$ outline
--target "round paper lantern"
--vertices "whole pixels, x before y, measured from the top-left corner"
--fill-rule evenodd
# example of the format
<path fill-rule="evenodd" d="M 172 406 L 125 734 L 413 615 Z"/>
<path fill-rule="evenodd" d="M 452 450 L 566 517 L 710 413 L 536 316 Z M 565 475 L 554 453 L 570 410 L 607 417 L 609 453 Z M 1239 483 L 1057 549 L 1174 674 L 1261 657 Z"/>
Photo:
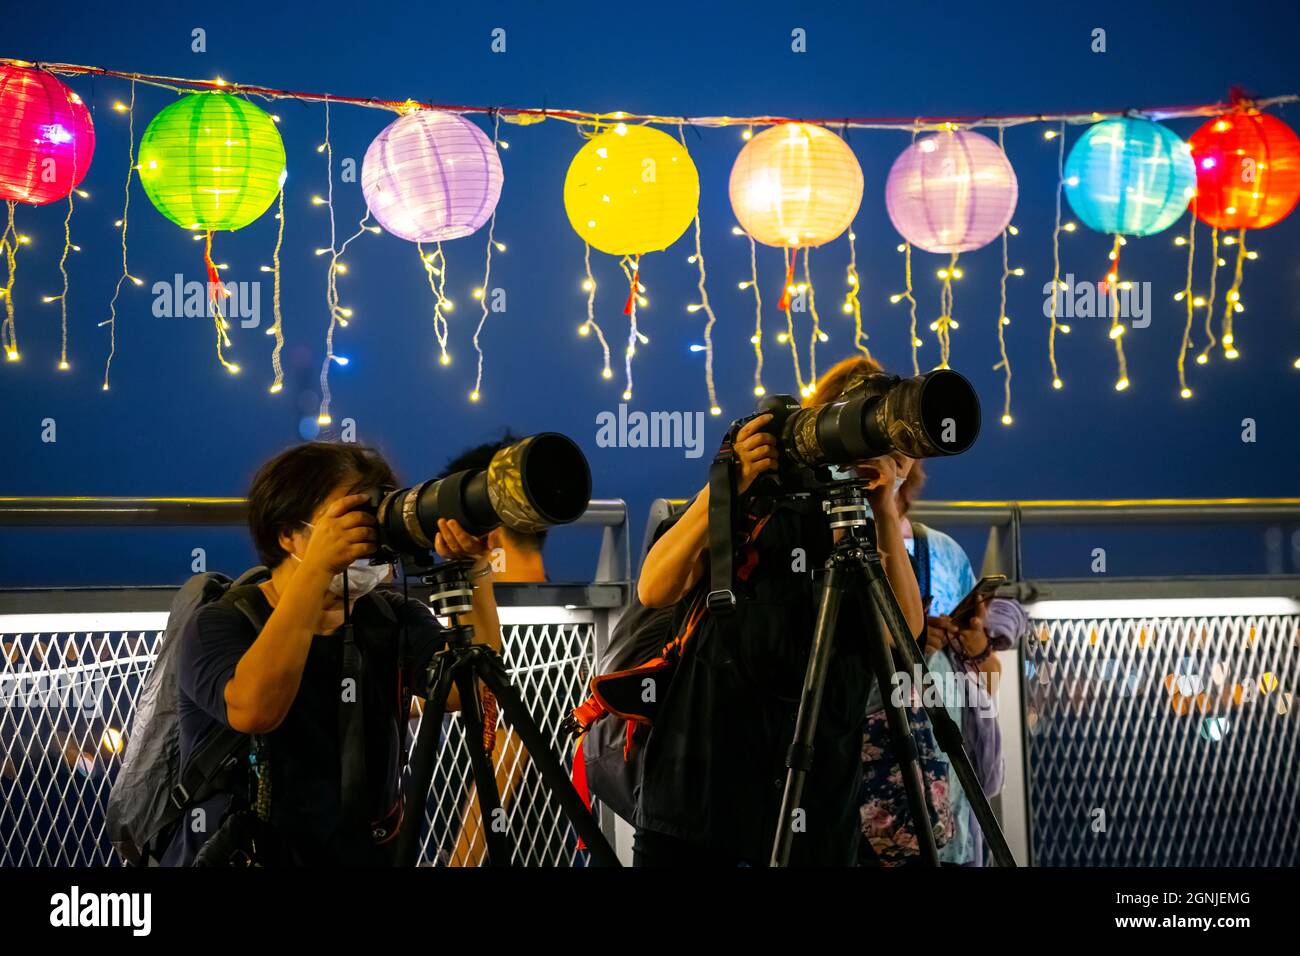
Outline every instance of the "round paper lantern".
<path fill-rule="evenodd" d="M 699 177 L 695 166 L 684 145 L 667 133 L 645 126 L 620 124 L 593 137 L 575 155 L 566 174 L 563 196 L 566 212 L 574 231 L 593 248 L 615 256 L 636 255 L 662 250 L 676 241 L 695 218 L 699 197 Z"/>
<path fill-rule="evenodd" d="M 732 168 L 729 186 L 732 209 L 743 230 L 764 245 L 792 248 L 816 247 L 835 239 L 850 225 L 859 208 L 863 190 L 863 173 L 854 153 L 840 137 L 821 126 L 795 122 L 776 125 L 754 136 L 742 149 Z"/>
<path fill-rule="evenodd" d="M 0 199 L 40 205 L 66 197 L 84 178 L 93 157 L 95 138 L 91 116 L 81 98 L 53 75 L 45 71 L 0 64 Z"/>
<path fill-rule="evenodd" d="M 931 253 L 961 253 L 981 248 L 999 236 L 1010 222 L 1018 199 L 1018 181 L 1006 153 L 990 138 L 967 130 L 946 130 L 914 141 L 893 163 L 886 184 L 886 208 L 897 231 L 913 245 Z"/>
<path fill-rule="evenodd" d="M 362 190 L 371 212 L 387 232 L 413 242 L 439 242 L 471 235 L 487 222 L 497 206 L 504 180 L 500 158 L 494 145 L 476 125 L 458 114 L 423 109 L 403 115 L 384 129 L 367 148 L 361 175 Z"/>
<path fill-rule="evenodd" d="M 1073 210 L 1086 225 L 1098 232 L 1139 236 L 1155 234 L 1170 226 L 1181 216 L 1195 190 L 1195 172 L 1187 145 L 1170 129 L 1150 120 L 1124 117 L 1102 121 L 1092 126 L 1072 147 L 1064 168 L 1064 191 Z"/>
<path fill-rule="evenodd" d="M 268 114 L 247 100 L 225 93 L 195 93 L 184 96 L 158 113 L 144 131 L 138 151 L 139 177 L 148 198 L 163 215 L 184 228 L 211 231 L 240 229 L 257 219 L 275 201 L 285 177 L 285 152 L 278 129 Z"/>
<path fill-rule="evenodd" d="M 1189 140 L 1195 168 L 1197 193 L 1196 214 L 1204 222 L 1218 229 L 1256 229 L 1271 226 L 1289 214 L 1300 199 L 1300 138 L 1282 121 L 1272 115 L 1242 110 L 1211 120 L 1198 129 Z"/>

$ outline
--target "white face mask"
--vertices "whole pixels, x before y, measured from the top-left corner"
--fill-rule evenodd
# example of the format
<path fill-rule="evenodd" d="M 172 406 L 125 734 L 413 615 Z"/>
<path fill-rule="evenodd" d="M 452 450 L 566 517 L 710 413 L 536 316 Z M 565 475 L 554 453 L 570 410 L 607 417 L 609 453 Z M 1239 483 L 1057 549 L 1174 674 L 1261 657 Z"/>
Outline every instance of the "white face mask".
<path fill-rule="evenodd" d="M 387 579 L 391 568 L 387 565 L 372 565 L 369 558 L 362 558 L 353 562 L 344 572 L 334 575 L 328 587 L 329 592 L 340 598 L 344 597 L 344 581 L 346 577 L 349 600 L 355 600 L 368 593 L 381 583 Z M 289 555 L 301 563 L 301 559 L 296 554 Z M 306 528 L 313 528 L 312 523 L 305 523 Z"/>

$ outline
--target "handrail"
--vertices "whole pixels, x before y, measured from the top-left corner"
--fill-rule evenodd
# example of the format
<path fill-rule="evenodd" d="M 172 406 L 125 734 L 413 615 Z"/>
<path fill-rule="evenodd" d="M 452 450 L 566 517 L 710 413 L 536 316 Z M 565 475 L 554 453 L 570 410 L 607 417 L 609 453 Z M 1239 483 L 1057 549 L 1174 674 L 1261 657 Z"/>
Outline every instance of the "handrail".
<path fill-rule="evenodd" d="M 246 524 L 248 500 L 241 498 L 207 497 L 115 497 L 65 496 L 27 497 L 0 497 L 0 527 L 112 527 L 135 526 L 158 527 L 237 527 Z M 622 499 L 592 499 L 584 513 L 572 525 L 604 528 L 593 584 L 629 582 L 631 571 L 630 541 L 627 531 L 627 505 Z"/>
<path fill-rule="evenodd" d="M 1019 501 L 984 501 L 972 500 L 920 501 L 913 506 L 908 515 L 922 522 L 953 526 L 983 526 L 991 529 L 982 567 L 982 573 L 1005 573 L 1014 581 L 1024 577 L 1020 562 L 1021 545 L 1024 525 L 1223 523 L 1254 523 L 1274 521 L 1300 521 L 1300 497 L 1275 497 L 1267 498 L 1035 499 Z M 644 539 L 642 558 L 659 522 L 686 505 L 689 499 L 661 498 L 652 503 Z"/>
<path fill-rule="evenodd" d="M 212 497 L 112 497 L 67 496 L 63 497 L 0 497 L 0 526 L 106 526 L 130 524 L 167 525 L 243 525 L 247 514 L 247 500 L 242 498 Z M 593 499 L 584 513 L 574 524 L 590 526 L 613 527 L 626 521 L 627 509 L 622 499 Z"/>

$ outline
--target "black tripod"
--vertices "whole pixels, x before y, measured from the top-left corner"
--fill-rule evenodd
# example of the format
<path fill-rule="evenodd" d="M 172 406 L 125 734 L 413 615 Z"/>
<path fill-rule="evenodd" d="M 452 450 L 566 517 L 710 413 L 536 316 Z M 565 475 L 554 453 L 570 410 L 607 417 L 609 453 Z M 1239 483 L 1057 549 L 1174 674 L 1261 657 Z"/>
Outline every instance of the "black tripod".
<path fill-rule="evenodd" d="M 793 820 L 801 801 L 805 777 L 813 762 L 813 743 L 838 615 L 844 594 L 851 589 L 861 608 L 872 667 L 880 690 L 888 728 L 900 766 L 922 859 L 932 867 L 940 863 L 924 794 L 924 778 L 904 705 L 891 700 L 893 666 L 890 644 L 908 673 L 923 675 L 927 672 L 883 569 L 879 555 L 866 532 L 871 517 L 861 484 L 850 482 L 835 488 L 823 502 L 832 530 L 843 531 L 825 564 L 825 577 L 792 742 L 787 757 L 788 771 L 770 865 L 787 866 L 794 834 Z M 1012 867 L 1016 865 L 963 745 L 961 731 L 943 706 L 924 707 L 938 742 L 951 761 L 998 866 Z"/>
<path fill-rule="evenodd" d="M 490 646 L 473 642 L 473 626 L 461 622 L 460 616 L 471 611 L 472 587 L 467 577 L 468 561 L 450 561 L 437 565 L 424 580 L 434 587 L 429 599 L 436 615 L 449 617 L 451 626 L 446 629 L 447 647 L 435 655 L 428 670 L 425 710 L 411 759 L 405 794 L 406 811 L 416 815 L 411 825 L 401 827 L 396 852 L 397 866 L 414 866 L 418 859 L 422 827 L 447 700 L 453 686 L 457 689 L 490 866 L 509 866 L 512 850 L 490 753 L 483 746 L 484 716 L 478 688 L 479 680 L 494 694 L 505 721 L 517 735 L 540 773 L 545 788 L 554 794 L 597 865 L 619 866 L 617 857 L 507 676 L 502 658 Z"/>

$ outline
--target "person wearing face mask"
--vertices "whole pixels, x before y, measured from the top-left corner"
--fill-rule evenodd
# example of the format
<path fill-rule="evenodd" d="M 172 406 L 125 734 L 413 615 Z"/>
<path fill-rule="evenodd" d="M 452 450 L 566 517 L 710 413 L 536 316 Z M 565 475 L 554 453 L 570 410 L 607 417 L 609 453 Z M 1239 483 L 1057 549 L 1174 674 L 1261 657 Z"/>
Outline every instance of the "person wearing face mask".
<path fill-rule="evenodd" d="M 398 485 L 390 466 L 375 450 L 348 444 L 309 442 L 283 452 L 260 468 L 249 491 L 249 526 L 258 556 L 270 573 L 258 584 L 231 589 L 265 622 L 259 632 L 236 602 L 224 598 L 202 606 L 179 635 L 180 763 L 223 725 L 253 738 L 257 760 L 267 777 L 235 769 L 220 789 L 190 811 L 162 859 L 164 865 L 190 865 L 219 824 L 265 798 L 269 800 L 269 824 L 297 863 L 323 865 L 386 865 L 403 819 L 400 783 L 407 722 L 407 689 L 418 687 L 433 655 L 444 646 L 439 623 L 425 604 L 376 587 L 391 573 L 387 566 L 369 564 L 377 543 L 375 519 L 363 509 L 369 488 Z M 434 547 L 441 557 L 472 560 L 473 612 L 466 617 L 478 640 L 500 648 L 500 635 L 486 541 L 471 536 L 454 521 L 441 520 Z M 361 784 L 344 793 L 345 758 L 364 767 Z M 359 660 L 344 661 L 345 589 L 353 641 Z M 341 695 L 361 704 L 358 712 L 341 711 Z M 358 744 L 344 750 L 344 728 Z M 460 709 L 454 689 L 447 710 Z"/>
<path fill-rule="evenodd" d="M 786 764 L 814 629 L 819 588 L 811 573 L 821 569 L 835 539 L 817 498 L 767 497 L 752 491 L 756 477 L 776 469 L 779 450 L 775 437 L 762 430 L 772 417 L 764 414 L 743 425 L 733 443 L 738 462 L 735 579 L 736 606 L 729 615 L 691 613 L 709 582 L 708 488 L 660 535 L 643 563 L 637 595 L 645 607 L 679 606 L 677 632 L 688 617 L 695 626 L 646 737 L 635 820 L 634 863 L 639 866 L 767 866 L 771 854 L 787 772 Z M 847 601 L 841 606 L 814 743 L 814 758 L 806 780 L 790 856 L 791 865 L 855 865 L 857 845 L 863 720 L 873 681 L 859 605 Z M 888 455 L 851 465 L 866 479 L 876 542 L 886 576 L 914 640 L 924 642 L 925 622 L 917 581 L 907 555 L 897 491 L 909 459 Z"/>

